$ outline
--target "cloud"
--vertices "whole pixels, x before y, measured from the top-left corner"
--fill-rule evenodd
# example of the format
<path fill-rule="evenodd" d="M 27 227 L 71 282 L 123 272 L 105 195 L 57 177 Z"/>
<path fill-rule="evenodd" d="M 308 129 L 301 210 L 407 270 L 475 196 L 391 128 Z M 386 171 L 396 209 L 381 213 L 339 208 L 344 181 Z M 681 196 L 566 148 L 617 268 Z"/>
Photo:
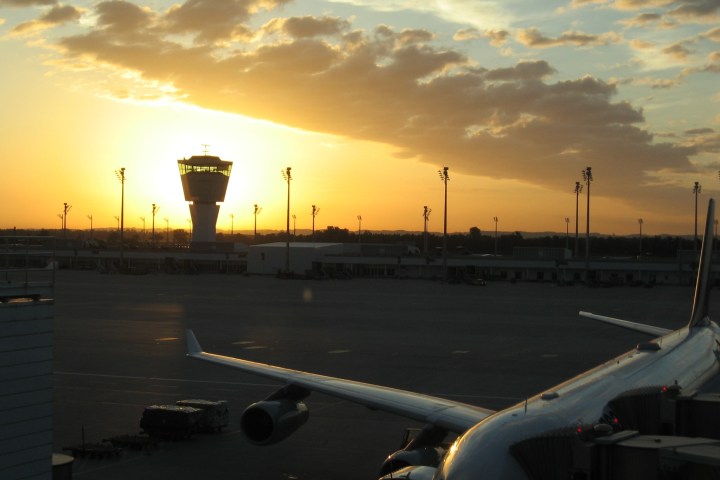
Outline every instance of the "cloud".
<path fill-rule="evenodd" d="M 686 60 L 691 53 L 691 51 L 681 43 L 677 43 L 670 46 L 663 48 L 662 51 L 664 53 L 671 56 L 676 59 L 682 61 Z"/>
<path fill-rule="evenodd" d="M 67 62 L 87 62 L 100 68 L 136 74 L 119 76 L 125 83 L 108 82 L 106 89 L 132 95 L 132 81 L 171 86 L 178 97 L 196 106 L 240 114 L 304 129 L 393 145 L 398 156 L 436 164 L 450 164 L 454 171 L 497 178 L 516 179 L 550 188 L 564 189 L 585 165 L 593 165 L 606 180 L 602 194 L 619 197 L 660 171 L 681 172 L 695 171 L 688 157 L 698 152 L 698 144 L 657 143 L 652 134 L 643 128 L 643 112 L 625 101 L 614 101 L 618 87 L 591 76 L 553 82 L 555 68 L 546 61 L 527 61 L 496 68 L 486 68 L 456 50 L 433 45 L 433 33 L 422 29 L 396 30 L 383 24 L 371 31 L 350 30 L 350 23 L 330 17 L 296 17 L 271 21 L 276 31 L 289 36 L 282 41 L 236 43 L 226 49 L 216 40 L 234 35 L 239 24 L 226 21 L 217 34 L 178 13 L 199 3 L 192 0 L 161 13 L 128 6 L 127 2 L 105 2 L 95 7 L 99 22 L 84 34 L 65 37 L 57 43 Z M 225 2 L 229 16 L 249 23 L 250 8 L 239 9 L 237 2 Z M 597 36 L 580 37 L 567 35 L 562 41 L 583 45 L 599 41 Z M 188 45 L 177 33 L 188 33 L 207 40 Z"/>
<path fill-rule="evenodd" d="M 513 67 L 504 68 L 500 68 L 488 71 L 484 74 L 484 79 L 490 81 L 523 81 L 540 80 L 550 76 L 557 72 L 545 61 L 522 61 Z"/>
<path fill-rule="evenodd" d="M 507 12 L 502 2 L 487 0 L 329 0 L 330 2 L 348 4 L 383 12 L 403 12 L 412 11 L 434 15 L 446 21 L 463 25 L 469 25 L 482 31 L 489 29 L 505 28 L 513 22 L 513 16 Z"/>
<path fill-rule="evenodd" d="M 117 0 L 111 0 L 99 3 L 96 8 L 97 20 L 97 27 L 115 35 L 129 34 L 133 34 L 141 32 L 150 26 L 155 22 L 155 14 L 150 10 L 125 1 Z"/>
<path fill-rule="evenodd" d="M 454 34 L 453 39 L 456 41 L 463 41 L 474 40 L 482 38 L 483 34 L 477 28 L 473 27 L 464 28 L 459 30 Z"/>
<path fill-rule="evenodd" d="M 719 27 L 711 29 L 705 32 L 701 35 L 703 39 L 704 38 L 715 42 L 720 42 L 720 27 Z"/>
<path fill-rule="evenodd" d="M 63 6 L 57 5 L 38 18 L 33 20 L 21 23 L 11 29 L 11 35 L 20 36 L 25 36 L 34 34 L 43 30 L 77 20 L 82 16 L 83 10 L 77 8 L 72 6 Z"/>
<path fill-rule="evenodd" d="M 655 47 L 655 45 L 649 42 L 642 40 L 638 39 L 634 39 L 629 42 L 630 47 L 635 50 L 641 50 L 639 51 L 651 49 Z"/>
<path fill-rule="evenodd" d="M 310 38 L 320 36 L 329 36 L 336 35 L 348 29 L 350 25 L 350 23 L 337 17 L 324 17 L 318 18 L 310 16 L 304 16 L 302 17 L 293 17 L 285 19 L 274 19 L 267 23 L 262 29 L 267 33 L 272 33 L 280 31 L 294 38 Z"/>
<path fill-rule="evenodd" d="M 510 37 L 510 32 L 507 30 L 490 29 L 483 32 L 473 27 L 458 30 L 454 35 L 453 39 L 458 42 L 463 41 L 475 40 L 485 38 L 489 40 L 491 45 L 497 47 L 502 47 Z"/>
<path fill-rule="evenodd" d="M 520 30 L 517 34 L 517 40 L 522 44 L 529 47 L 540 48 L 545 48 L 569 45 L 580 46 L 592 46 L 605 45 L 619 42 L 620 38 L 616 33 L 611 32 L 598 35 L 572 31 L 566 32 L 558 37 L 554 38 L 543 35 L 537 28 L 532 27 L 527 29 Z"/>
<path fill-rule="evenodd" d="M 510 32 L 506 30 L 488 30 L 484 32 L 484 36 L 490 40 L 490 44 L 494 46 L 499 47 L 505 44 L 510 36 Z"/>
<path fill-rule="evenodd" d="M 697 21 L 706 22 L 717 21 L 719 17 L 720 7 L 720 3 L 716 0 L 685 0 L 687 1 L 676 2 L 678 6 L 667 13 L 669 16 L 688 21 Z"/>
<path fill-rule="evenodd" d="M 41 6 L 45 6 L 54 5 L 58 2 L 55 0 L 0 0 L 0 7 L 20 7 Z"/>
<path fill-rule="evenodd" d="M 571 6 L 575 8 L 601 4 L 617 10 L 626 11 L 632 11 L 654 9 L 654 12 L 645 12 L 632 19 L 625 19 L 620 22 L 628 26 L 645 26 L 656 21 L 661 28 L 669 28 L 679 23 L 704 23 L 717 22 L 720 17 L 720 3 L 716 0 L 615 0 L 611 2 L 604 0 L 572 0 Z"/>
<path fill-rule="evenodd" d="M 699 129 L 694 129 L 683 132 L 689 137 L 684 144 L 694 147 L 698 152 L 715 154 L 720 153 L 720 134 L 709 128 L 697 128 Z"/>
<path fill-rule="evenodd" d="M 246 29 L 244 25 L 251 17 L 255 13 L 262 10 L 271 10 L 292 0 L 188 0 L 184 3 L 172 6 L 163 17 L 165 27 L 169 32 L 179 34 L 193 34 L 197 43 L 212 43 L 230 40 L 234 38 L 242 38 L 246 36 Z"/>
<path fill-rule="evenodd" d="M 676 87 L 682 84 L 682 82 L 679 78 L 671 79 L 664 79 L 648 77 L 643 77 L 641 78 L 636 78 L 632 79 L 631 83 L 635 85 L 647 86 L 653 89 L 668 89 Z"/>
<path fill-rule="evenodd" d="M 643 13 L 633 18 L 620 20 L 620 23 L 628 27 L 634 27 L 647 28 L 654 27 L 667 29 L 676 27 L 678 22 L 668 19 L 659 13 Z"/>

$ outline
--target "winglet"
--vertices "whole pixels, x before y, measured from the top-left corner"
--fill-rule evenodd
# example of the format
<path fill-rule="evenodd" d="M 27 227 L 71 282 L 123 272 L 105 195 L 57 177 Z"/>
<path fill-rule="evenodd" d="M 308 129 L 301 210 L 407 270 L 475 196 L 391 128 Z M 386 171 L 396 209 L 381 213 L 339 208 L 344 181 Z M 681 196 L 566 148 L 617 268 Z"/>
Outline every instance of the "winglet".
<path fill-rule="evenodd" d="M 688 325 L 690 327 L 696 326 L 702 324 L 704 319 L 708 318 L 709 314 L 708 309 L 709 305 L 710 275 L 712 264 L 713 242 L 713 228 L 715 216 L 714 212 L 715 208 L 715 204 L 714 199 L 710 198 L 708 206 L 707 217 L 700 256 L 694 297 L 693 308 L 690 321 Z"/>
<path fill-rule="evenodd" d="M 203 352 L 202 348 L 199 343 L 191 329 L 187 329 L 186 334 L 187 354 L 190 355 Z"/>
<path fill-rule="evenodd" d="M 579 314 L 581 316 L 624 328 L 656 337 L 662 336 L 671 332 L 671 330 L 658 327 L 620 319 L 595 314 L 588 312 L 580 311 Z"/>

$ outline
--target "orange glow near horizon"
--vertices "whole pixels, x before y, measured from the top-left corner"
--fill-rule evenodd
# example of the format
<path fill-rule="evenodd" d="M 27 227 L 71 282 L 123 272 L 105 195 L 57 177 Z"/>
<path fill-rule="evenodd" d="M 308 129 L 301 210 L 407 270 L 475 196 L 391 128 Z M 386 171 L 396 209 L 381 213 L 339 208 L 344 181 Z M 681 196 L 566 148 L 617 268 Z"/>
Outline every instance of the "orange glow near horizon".
<path fill-rule="evenodd" d="M 121 186 L 113 171 L 126 167 L 125 228 L 143 229 L 140 217 L 146 217 L 146 229 L 151 229 L 153 202 L 160 207 L 155 219 L 155 229 L 164 229 L 167 217 L 171 228 L 188 229 L 190 215 L 182 192 L 176 160 L 203 153 L 203 144 L 209 144 L 208 153 L 235 163 L 217 225 L 219 231 L 230 231 L 232 214 L 234 231 L 253 231 L 253 204 L 262 206 L 257 229 L 281 231 L 285 228 L 287 186 L 280 172 L 287 166 L 294 168 L 291 186 L 291 213 L 296 215 L 298 231 L 312 228 L 311 205 L 322 208 L 316 219 L 316 229 L 323 229 L 330 225 L 357 231 L 357 214 L 363 215 L 363 230 L 396 230 L 421 231 L 423 205 L 433 208 L 428 229 L 442 232 L 443 187 L 436 170 L 443 167 L 396 157 L 394 147 L 298 130 L 232 115 L 175 104 L 148 106 L 109 100 L 91 99 L 77 92 L 66 97 L 76 113 L 72 118 L 44 118 L 45 142 L 38 143 L 22 136 L 10 140 L 10 144 L 24 143 L 23 162 L 11 168 L 8 185 L 0 195 L 5 205 L 27 198 L 26 209 L 6 211 L 0 220 L 0 228 L 59 229 L 63 202 L 71 204 L 67 225 L 70 230 L 89 230 L 91 214 L 94 229 L 116 229 L 115 215 L 119 216 Z M 571 218 L 570 230 L 574 232 L 574 193 L 560 193 L 512 180 L 499 180 L 464 174 L 449 165 L 448 204 L 448 231 L 466 232 L 475 225 L 485 233 L 494 229 L 493 217 L 497 215 L 499 231 L 563 232 L 565 216 Z M 653 235 L 650 212 L 629 212 L 622 221 L 606 213 L 627 207 L 599 196 L 593 200 L 591 231 L 612 234 L 635 234 L 638 217 L 646 217 L 644 235 Z M 584 231 L 584 195 L 580 207 L 580 231 Z M 677 219 L 677 231 L 691 231 L 681 225 L 683 219 Z M 65 159 L 66 152 L 72 152 L 72 161 Z"/>
<path fill-rule="evenodd" d="M 113 172 L 126 167 L 125 228 L 151 228 L 153 203 L 159 206 L 154 228 L 188 229 L 190 215 L 180 182 L 176 160 L 202 154 L 206 143 L 210 154 L 235 163 L 217 223 L 219 231 L 238 231 L 253 231 L 253 204 L 263 208 L 256 221 L 259 231 L 285 230 L 287 187 L 280 171 L 292 166 L 291 207 L 299 231 L 312 228 L 312 204 L 320 207 L 316 229 L 334 226 L 356 231 L 360 214 L 364 231 L 423 231 L 423 205 L 432 208 L 429 230 L 442 232 L 443 187 L 436 170 L 448 165 L 448 231 L 494 231 L 496 216 L 500 232 L 556 232 L 575 231 L 575 183 L 586 164 L 592 164 L 591 233 L 635 235 L 642 217 L 644 235 L 689 234 L 693 232 L 693 180 L 703 184 L 698 213 L 704 215 L 707 198 L 717 191 L 717 127 L 689 103 L 679 115 L 660 101 L 635 106 L 633 98 L 645 85 L 618 82 L 589 59 L 595 49 L 617 49 L 617 45 L 597 45 L 576 56 L 574 43 L 560 46 L 565 36 L 556 32 L 554 42 L 534 46 L 507 35 L 502 52 L 485 39 L 455 40 L 452 33 L 465 24 L 431 22 L 408 33 L 403 26 L 387 26 L 380 12 L 363 11 L 365 24 L 354 25 L 355 18 L 312 12 L 301 17 L 308 32 L 295 30 L 286 16 L 299 15 L 280 8 L 266 13 L 279 21 L 273 23 L 258 15 L 253 39 L 226 38 L 214 43 L 190 30 L 187 38 L 208 42 L 199 46 L 178 40 L 157 20 L 173 21 L 166 8 L 102 2 L 94 6 L 66 12 L 68 24 L 55 25 L 43 15 L 53 7 L 0 8 L 4 43 L 0 46 L 5 60 L 0 97 L 5 114 L 0 117 L 2 172 L 0 229 L 60 229 L 63 203 L 73 205 L 66 220 L 69 230 L 89 230 L 91 214 L 94 229 L 115 229 L 120 211 L 120 183 Z M 555 48 L 571 53 L 590 73 L 578 72 L 575 63 L 558 58 Z M 579 231 L 584 233 L 586 192 L 580 196 Z M 701 106 L 708 108 L 715 87 L 704 87 Z M 204 21 L 192 27 L 220 34 Z M 126 21 L 148 14 L 145 26 Z M 584 12 L 580 8 L 561 12 L 569 18 Z M 27 36 L 12 33 L 14 27 L 26 25 Z M 606 55 L 633 55 L 620 48 Z M 667 99 L 667 91 L 653 90 L 652 94 Z M 526 6 L 541 10 L 540 4 L 528 2 Z M 101 21 L 118 22 L 111 29 Z M 28 26 L 25 17 L 38 20 Z"/>

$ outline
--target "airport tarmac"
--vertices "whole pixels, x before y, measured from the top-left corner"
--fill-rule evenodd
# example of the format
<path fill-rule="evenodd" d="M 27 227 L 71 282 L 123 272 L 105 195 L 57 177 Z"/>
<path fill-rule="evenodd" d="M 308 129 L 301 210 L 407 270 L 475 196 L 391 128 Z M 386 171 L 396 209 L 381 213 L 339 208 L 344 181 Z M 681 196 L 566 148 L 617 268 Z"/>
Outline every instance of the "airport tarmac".
<path fill-rule="evenodd" d="M 405 428 L 421 426 L 414 422 L 314 393 L 306 399 L 311 418 L 298 432 L 279 444 L 261 448 L 248 443 L 238 428 L 239 415 L 246 406 L 271 394 L 280 386 L 264 379 L 186 358 L 184 334 L 191 327 L 206 351 L 323 374 L 405 389 L 496 409 L 511 405 L 630 349 L 648 337 L 578 317 L 579 309 L 675 329 L 689 320 L 693 292 L 690 287 L 618 288 L 561 287 L 548 283 L 491 283 L 483 287 L 417 280 L 363 279 L 320 281 L 293 280 L 235 275 L 102 275 L 96 272 L 58 271 L 55 288 L 54 451 L 80 444 L 83 427 L 87 443 L 139 431 L 138 422 L 144 407 L 188 398 L 227 399 L 231 410 L 231 426 L 221 433 L 196 435 L 189 441 L 164 442 L 149 452 L 127 452 L 114 459 L 75 459 L 74 478 L 86 480 L 145 479 L 261 479 L 366 480 L 374 478 L 384 458 L 398 448 Z M 711 299 L 714 311 L 719 311 L 719 298 Z"/>

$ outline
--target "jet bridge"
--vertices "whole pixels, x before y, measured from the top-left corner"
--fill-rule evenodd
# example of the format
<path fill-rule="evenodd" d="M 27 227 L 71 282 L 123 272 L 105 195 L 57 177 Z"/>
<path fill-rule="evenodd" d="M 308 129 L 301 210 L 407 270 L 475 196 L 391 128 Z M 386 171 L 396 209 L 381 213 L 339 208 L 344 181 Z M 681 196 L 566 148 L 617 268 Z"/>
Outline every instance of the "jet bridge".
<path fill-rule="evenodd" d="M 606 417 L 597 425 L 574 425 L 518 442 L 510 450 L 532 480 L 567 478 L 574 480 L 634 480 L 639 478 L 650 480 L 699 480 L 720 478 L 720 393 L 708 393 L 683 395 L 678 386 L 664 387 L 648 387 L 627 392 L 608 403 Z"/>

